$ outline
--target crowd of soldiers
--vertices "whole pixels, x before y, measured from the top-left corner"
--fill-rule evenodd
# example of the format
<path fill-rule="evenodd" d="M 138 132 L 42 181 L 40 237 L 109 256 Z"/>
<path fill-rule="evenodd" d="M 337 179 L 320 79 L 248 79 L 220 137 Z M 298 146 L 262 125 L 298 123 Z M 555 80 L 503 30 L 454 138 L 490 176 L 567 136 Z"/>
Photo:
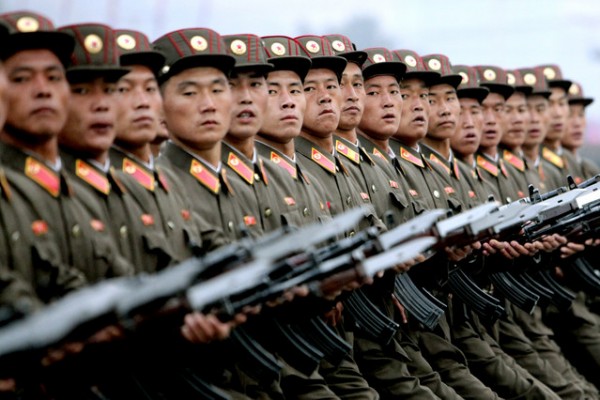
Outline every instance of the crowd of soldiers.
<path fill-rule="evenodd" d="M 347 236 L 371 226 L 383 232 L 428 210 L 440 208 L 458 214 L 493 198 L 505 204 L 529 195 L 531 184 L 542 193 L 566 185 L 569 174 L 577 184 L 599 173 L 599 168 L 579 155 L 585 129 L 585 108 L 594 100 L 584 96 L 580 85 L 564 78 L 558 65 L 546 65 L 510 70 L 488 65 L 452 65 L 444 54 L 420 55 L 411 50 L 359 49 L 345 35 L 259 36 L 248 34 L 222 35 L 208 28 L 180 29 L 151 41 L 140 31 L 114 29 L 103 24 L 76 24 L 57 28 L 45 17 L 29 11 L 0 14 L 0 227 L 0 305 L 21 316 L 44 311 L 45 306 L 78 289 L 114 277 L 154 273 L 243 238 L 259 238 L 284 226 L 302 226 L 326 220 L 364 204 L 372 213 Z M 355 282 L 326 298 L 308 299 L 300 286 L 281 300 L 243 311 L 227 323 L 208 313 L 190 312 L 164 330 L 158 341 L 127 334 L 118 326 L 108 326 L 87 339 L 51 348 L 27 374 L 0 379 L 0 393 L 7 398 L 39 399 L 86 398 L 203 398 L 194 389 L 194 376 L 217 388 L 214 398 L 257 399 L 599 399 L 600 323 L 595 297 L 573 286 L 568 277 L 569 259 L 583 256 L 594 259 L 596 240 L 577 243 L 555 234 L 530 243 L 494 240 L 453 247 L 401 264 L 359 288 L 380 311 L 400 325 L 390 341 L 377 340 L 347 321 L 340 296 L 361 286 Z M 303 371 L 280 353 L 271 354 L 283 366 L 275 377 L 266 377 L 249 370 L 232 336 L 242 331 L 269 350 L 273 333 L 265 329 L 276 308 L 292 307 L 300 299 L 298 310 L 313 307 L 313 313 L 352 348 L 338 363 L 322 360 L 314 370 Z M 486 278 L 488 270 L 526 268 L 534 263 L 547 266 L 558 281 L 578 294 L 569 308 L 543 303 L 528 313 L 504 298 Z M 404 273 L 446 306 L 444 318 L 431 330 L 415 319 L 393 293 L 393 276 Z M 447 283 L 449 269 L 462 268 L 486 292 L 500 299 L 506 311 L 498 319 L 487 319 L 459 300 Z"/>

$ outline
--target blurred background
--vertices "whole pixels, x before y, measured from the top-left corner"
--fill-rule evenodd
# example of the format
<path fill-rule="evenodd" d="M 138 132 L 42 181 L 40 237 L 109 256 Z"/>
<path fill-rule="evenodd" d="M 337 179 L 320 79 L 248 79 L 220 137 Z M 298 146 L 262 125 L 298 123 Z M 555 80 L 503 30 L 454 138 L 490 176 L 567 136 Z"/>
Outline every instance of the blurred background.
<path fill-rule="evenodd" d="M 420 54 L 443 53 L 455 64 L 489 64 L 511 69 L 553 63 L 560 65 L 565 77 L 582 83 L 586 97 L 595 97 L 596 101 L 587 109 L 588 125 L 585 149 L 581 152 L 600 161 L 600 47 L 600 1 L 586 0 L 538 0 L 534 1 L 512 0 L 421 0 L 417 1 L 379 0 L 345 0 L 341 2 L 330 2 L 322 0 L 289 0 L 285 2 L 276 0 L 104 0 L 0 0 L 0 12 L 28 9 L 47 15 L 57 26 L 85 22 L 103 22 L 115 28 L 128 28 L 143 31 L 153 40 L 165 33 L 182 28 L 197 27 L 208 27 L 222 34 L 251 33 L 259 35 L 283 34 L 288 36 L 337 33 L 348 35 L 359 47 L 384 46 L 394 50 L 404 48 L 414 50 Z"/>

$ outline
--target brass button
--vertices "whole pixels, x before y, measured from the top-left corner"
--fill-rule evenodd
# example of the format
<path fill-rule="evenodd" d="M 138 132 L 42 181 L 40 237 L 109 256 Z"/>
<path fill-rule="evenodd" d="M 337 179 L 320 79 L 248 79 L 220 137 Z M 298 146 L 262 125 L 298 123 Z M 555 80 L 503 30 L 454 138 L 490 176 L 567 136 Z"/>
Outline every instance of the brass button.
<path fill-rule="evenodd" d="M 377 190 L 375 185 L 373 183 L 371 188 L 373 192 L 376 192 Z"/>
<path fill-rule="evenodd" d="M 506 201 L 507 203 L 511 203 L 512 201 L 510 197 L 506 197 Z"/>
<path fill-rule="evenodd" d="M 355 235 L 356 232 L 353 230 L 354 231 L 350 231 L 348 235 L 351 237 Z"/>
<path fill-rule="evenodd" d="M 119 232 L 121 236 L 121 237 L 125 238 L 127 236 L 128 230 L 127 226 L 124 225 L 120 227 Z"/>
<path fill-rule="evenodd" d="M 234 223 L 231 221 L 229 221 L 227 225 L 230 232 L 233 232 L 234 230 Z"/>
<path fill-rule="evenodd" d="M 14 231 L 11 235 L 11 237 L 12 241 L 16 242 L 17 241 L 20 239 L 20 232 L 18 231 Z"/>
<path fill-rule="evenodd" d="M 259 174 L 255 173 L 254 176 L 254 177 L 256 181 L 260 181 L 260 177 Z"/>
<path fill-rule="evenodd" d="M 309 211 L 307 207 L 305 207 L 302 212 L 305 217 L 309 215 Z"/>
<path fill-rule="evenodd" d="M 80 235 L 81 231 L 80 225 L 76 224 L 72 227 L 72 234 L 74 237 L 78 237 Z"/>
<path fill-rule="evenodd" d="M 264 213 L 265 217 L 270 217 L 272 214 L 272 210 L 270 208 L 266 208 Z"/>
<path fill-rule="evenodd" d="M 335 168 L 336 172 L 339 172 L 339 168 L 337 165 Z"/>
<path fill-rule="evenodd" d="M 351 204 L 351 196 L 348 196 L 346 200 L 346 204 L 349 205 Z"/>
<path fill-rule="evenodd" d="M 433 192 L 433 196 L 436 198 L 439 198 L 440 196 L 440 194 L 438 190 L 434 190 Z"/>
<path fill-rule="evenodd" d="M 169 221 L 168 220 L 167 225 L 169 228 L 169 229 L 174 230 L 175 226 L 174 222 L 173 221 Z"/>

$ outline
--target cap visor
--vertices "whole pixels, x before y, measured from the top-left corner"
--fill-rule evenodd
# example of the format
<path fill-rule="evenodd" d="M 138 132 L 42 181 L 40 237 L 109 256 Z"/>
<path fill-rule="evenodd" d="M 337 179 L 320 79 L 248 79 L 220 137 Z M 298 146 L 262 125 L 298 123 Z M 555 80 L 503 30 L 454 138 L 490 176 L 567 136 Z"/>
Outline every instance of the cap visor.
<path fill-rule="evenodd" d="M 445 75 L 440 77 L 436 82 L 432 83 L 432 87 L 434 85 L 443 84 L 447 84 L 457 89 L 460 84 L 462 81 L 462 76 L 461 76 L 457 74 L 452 74 L 450 75 Z"/>
<path fill-rule="evenodd" d="M 287 57 L 284 57 L 268 59 L 269 63 L 273 64 L 275 71 L 282 70 L 289 70 L 297 73 L 302 81 L 303 81 L 312 65 L 310 58 L 304 57 L 296 57 L 291 56 Z"/>
<path fill-rule="evenodd" d="M 497 93 L 503 96 L 505 100 L 507 99 L 514 93 L 515 89 L 511 86 L 502 84 L 488 83 L 481 83 L 480 85 L 489 89 L 491 93 Z"/>
<path fill-rule="evenodd" d="M 362 73 L 365 80 L 378 76 L 386 75 L 393 76 L 399 81 L 403 78 L 406 70 L 406 65 L 402 63 L 398 62 L 384 62 L 373 64 L 363 69 Z"/>
<path fill-rule="evenodd" d="M 317 69 L 321 68 L 328 69 L 332 70 L 338 77 L 340 79 L 345 69 L 347 64 L 347 60 L 345 58 L 337 56 L 319 56 L 311 58 L 312 66 L 311 64 L 311 69 Z"/>
<path fill-rule="evenodd" d="M 354 52 L 339 53 L 338 55 L 344 58 L 349 62 L 352 62 L 362 67 L 368 56 L 366 52 L 360 51 L 352 51 Z"/>
<path fill-rule="evenodd" d="M 572 83 L 571 81 L 565 80 L 548 80 L 548 85 L 550 88 L 554 87 L 558 87 L 563 89 L 564 90 L 568 93 L 570 86 L 571 88 Z"/>
<path fill-rule="evenodd" d="M 232 56 L 221 54 L 198 54 L 181 58 L 172 64 L 168 70 L 161 75 L 159 75 L 159 80 L 161 83 L 166 81 L 171 77 L 187 69 L 199 67 L 212 67 L 221 70 L 228 78 L 235 64 L 235 60 Z"/>
<path fill-rule="evenodd" d="M 140 65 L 145 66 L 152 70 L 155 75 L 158 75 L 163 66 L 165 62 L 165 56 L 158 52 L 149 51 L 147 52 L 135 52 L 122 54 L 120 57 L 120 62 L 121 66 L 127 66 Z"/>
<path fill-rule="evenodd" d="M 65 67 L 69 65 L 71 57 L 75 44 L 74 38 L 69 34 L 62 32 L 54 32 L 39 31 L 35 32 L 24 32 L 14 33 L 7 36 L 0 47 L 0 55 L 3 61 L 19 51 L 41 49 L 47 49 L 54 53 L 61 61 Z"/>
<path fill-rule="evenodd" d="M 594 99 L 592 98 L 577 98 L 573 99 L 569 99 L 568 102 L 570 105 L 573 104 L 581 104 L 585 107 L 586 107 L 592 103 L 593 103 Z"/>
<path fill-rule="evenodd" d="M 482 87 L 478 87 L 476 88 L 472 88 L 458 89 L 457 94 L 458 98 L 471 98 L 475 99 L 480 103 L 482 103 L 489 93 L 489 89 Z"/>
<path fill-rule="evenodd" d="M 430 71 L 409 71 L 404 74 L 403 80 L 416 79 L 420 80 L 424 82 L 426 86 L 430 86 L 436 82 L 440 78 L 440 74 L 436 72 Z"/>

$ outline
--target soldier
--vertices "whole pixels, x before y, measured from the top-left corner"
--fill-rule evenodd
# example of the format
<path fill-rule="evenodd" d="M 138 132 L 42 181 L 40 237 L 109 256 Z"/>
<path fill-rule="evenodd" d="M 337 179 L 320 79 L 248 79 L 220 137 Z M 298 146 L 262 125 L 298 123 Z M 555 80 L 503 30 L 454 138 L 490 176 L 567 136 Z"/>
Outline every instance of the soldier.
<path fill-rule="evenodd" d="M 489 181 L 484 180 L 476 165 L 475 155 L 478 149 L 481 140 L 483 124 L 483 113 L 482 102 L 489 93 L 489 89 L 479 86 L 476 69 L 465 65 L 454 65 L 453 70 L 462 76 L 462 81 L 457 90 L 461 111 L 457 132 L 450 138 L 451 148 L 458 161 L 459 171 L 468 179 L 473 191 L 469 196 L 474 198 L 481 202 L 487 200 L 491 195 L 498 199 L 499 195 Z"/>
<path fill-rule="evenodd" d="M 291 38 L 283 36 L 267 36 L 262 38 L 269 63 L 275 67 L 267 76 L 267 88 L 269 95 L 263 123 L 258 134 L 256 142 L 256 149 L 261 156 L 268 159 L 288 173 L 294 179 L 297 195 L 296 201 L 304 220 L 311 222 L 330 218 L 329 210 L 325 208 L 325 190 L 315 178 L 301 167 L 296 158 L 294 140 L 300 133 L 306 102 L 303 91 L 303 81 L 311 65 L 310 59 L 302 55 L 302 51 L 297 43 Z"/>
<path fill-rule="evenodd" d="M 166 34 L 155 41 L 152 47 L 166 56 L 166 62 L 159 80 L 163 97 L 166 124 L 171 136 L 157 161 L 159 166 L 165 166 L 176 173 L 191 200 L 192 211 L 204 217 L 210 226 L 225 233 L 230 241 L 243 236 L 242 230 L 247 230 L 256 225 L 256 216 L 244 211 L 245 206 L 238 201 L 221 162 L 221 141 L 229 129 L 231 106 L 231 93 L 227 77 L 236 61 L 226 52 L 224 43 L 217 33 L 209 29 L 187 29 Z M 178 44 L 185 50 L 180 55 Z"/>
<path fill-rule="evenodd" d="M 476 160 L 477 165 L 484 177 L 492 182 L 498 189 L 500 196 L 497 200 L 503 203 L 508 203 L 519 198 L 519 191 L 511 179 L 504 161 L 499 155 L 497 147 L 501 139 L 502 133 L 503 118 L 506 100 L 513 94 L 514 89 L 508 85 L 506 71 L 500 68 L 492 66 L 476 66 L 480 85 L 488 88 L 490 92 L 483 102 L 484 124 L 482 137 Z"/>
<path fill-rule="evenodd" d="M 394 219 L 402 222 L 413 217 L 415 212 L 411 203 L 405 181 L 392 164 L 388 139 L 397 132 L 400 123 L 401 107 L 400 85 L 401 73 L 406 67 L 394 59 L 390 52 L 383 48 L 371 48 L 363 50 L 369 55 L 363 66 L 362 76 L 366 95 L 364 101 L 364 111 L 358 127 L 360 142 L 385 177 L 391 189 L 402 189 L 402 191 L 390 191 L 390 198 L 398 204 L 389 210 L 394 211 Z M 421 357 L 419 361 L 424 364 L 421 353 L 414 352 L 410 358 L 399 343 L 401 332 L 388 344 L 382 344 L 358 332 L 355 339 L 355 356 L 366 377 L 384 398 L 445 398 L 450 399 L 459 397 L 454 391 L 443 383 L 439 375 L 430 368 L 429 375 L 421 374 L 419 378 L 410 374 L 407 364 L 416 362 L 416 357 Z M 390 287 L 385 285 L 374 285 L 380 297 L 375 297 L 374 291 L 370 293 L 375 303 L 398 321 L 414 317 L 404 314 L 403 309 L 397 310 L 395 303 L 399 303 Z M 395 276 L 388 274 L 381 283 L 385 283 L 385 279 L 391 280 L 392 287 Z"/>
<path fill-rule="evenodd" d="M 563 79 L 561 69 L 556 65 L 544 65 L 535 67 L 542 71 L 545 77 L 551 92 L 549 99 L 549 112 L 550 118 L 548 131 L 545 137 L 541 150 L 542 157 L 551 164 L 562 177 L 561 186 L 566 186 L 566 175 L 571 175 L 577 184 L 582 182 L 583 178 L 575 158 L 571 153 L 565 153 L 562 147 L 561 142 L 567 128 L 569 111 L 568 98 L 569 89 L 572 83 L 571 81 Z"/>
<path fill-rule="evenodd" d="M 128 194 L 120 181 L 111 170 L 108 152 L 115 136 L 116 114 L 117 105 L 114 93 L 118 79 L 129 71 L 119 66 L 112 29 L 108 26 L 97 24 L 63 26 L 59 31 L 67 33 L 77 38 L 75 49 L 71 64 L 67 71 L 67 78 L 70 85 L 72 100 L 69 105 L 67 122 L 59 135 L 59 143 L 64 167 L 73 181 L 77 181 L 82 188 L 80 196 L 87 195 L 89 200 L 85 205 L 89 207 L 102 207 L 105 215 L 102 219 L 118 244 L 121 252 L 132 264 L 137 272 L 156 270 L 149 264 L 157 264 L 156 259 L 150 261 L 141 238 L 149 231 L 151 236 L 155 229 L 153 221 L 147 219 L 140 208 Z M 100 276 L 93 276 L 90 271 L 89 276 L 91 280 L 97 280 Z M 104 43 L 102 38 L 108 38 L 108 42 Z"/>
<path fill-rule="evenodd" d="M 295 139 L 296 156 L 302 168 L 313 175 L 327 190 L 325 199 L 326 206 L 333 215 L 366 203 L 359 195 L 360 190 L 350 176 L 343 160 L 335 151 L 333 136 L 339 122 L 342 99 L 340 87 L 340 80 L 347 63 L 343 57 L 335 56 L 328 40 L 318 36 L 306 35 L 295 38 L 304 52 L 312 61 L 311 67 L 304 81 L 304 91 L 306 102 L 306 109 L 300 136 Z M 379 398 L 377 392 L 371 388 L 361 374 L 351 355 L 344 359 L 340 365 L 334 366 L 326 362 L 322 362 L 319 371 L 333 392 L 341 398 Z M 336 321 L 336 331 L 352 345 L 354 335 L 346 330 L 341 321 Z"/>
<path fill-rule="evenodd" d="M 420 151 L 420 142 L 427 133 L 429 112 L 429 87 L 439 81 L 441 76 L 439 72 L 429 71 L 424 67 L 421 57 L 411 50 L 395 50 L 395 58 L 407 64 L 407 71 L 400 85 L 400 90 L 403 98 L 401 123 L 398 130 L 390 141 L 393 150 L 400 155 L 395 158 L 397 167 L 405 176 L 414 199 L 420 200 L 426 209 L 441 208 L 459 211 L 462 205 L 456 197 L 456 191 L 447 180 L 442 178 L 445 171 L 433 172 L 441 167 L 427 160 Z M 409 319 L 408 324 L 402 327 L 404 332 L 401 344 L 411 358 L 416 359 L 421 351 L 427 362 L 409 364 L 409 371 L 418 377 L 431 376 L 432 368 L 440 374 L 443 382 L 454 389 L 458 395 L 467 398 L 497 398 L 498 396 L 471 373 L 467 367 L 465 358 L 458 348 L 451 344 L 450 329 L 446 320 L 442 319 L 434 332 L 425 329 Z M 439 282 L 447 280 L 450 262 L 456 262 L 467 256 L 471 249 L 467 247 L 463 249 L 447 249 L 447 258 L 441 252 L 415 268 L 410 269 L 409 273 L 417 285 L 425 288 L 447 305 L 451 301 L 446 289 L 441 289 Z M 436 394 L 440 393 L 438 387 L 429 386 Z"/>
<path fill-rule="evenodd" d="M 156 235 L 145 234 L 144 241 L 145 253 L 162 255 L 158 269 L 175 262 L 179 262 L 191 256 L 194 250 L 206 251 L 221 244 L 215 237 L 200 239 L 198 230 L 202 228 L 201 224 L 204 220 L 197 214 L 191 212 L 191 204 L 174 173 L 157 166 L 151 150 L 151 144 L 161 129 L 162 111 L 162 99 L 158 88 L 157 77 L 164 63 L 165 57 L 151 48 L 147 38 L 143 33 L 129 30 L 116 30 L 115 35 L 116 44 L 120 54 L 120 64 L 131 69 L 117 82 L 116 95 L 118 106 L 115 141 L 110 151 L 111 162 L 122 182 L 148 219 L 152 218 L 157 229 Z M 204 248 L 199 249 L 201 241 Z"/>
<path fill-rule="evenodd" d="M 574 154 L 575 158 L 578 162 L 582 171 L 583 178 L 587 179 L 600 173 L 600 169 L 593 161 L 578 154 L 578 150 L 583 146 L 585 132 L 587 124 L 585 113 L 586 108 L 595 100 L 589 97 L 585 97 L 581 85 L 574 81 L 569 89 L 569 96 L 568 100 L 569 106 L 569 114 L 567 130 L 561 142 L 564 149 Z"/>

